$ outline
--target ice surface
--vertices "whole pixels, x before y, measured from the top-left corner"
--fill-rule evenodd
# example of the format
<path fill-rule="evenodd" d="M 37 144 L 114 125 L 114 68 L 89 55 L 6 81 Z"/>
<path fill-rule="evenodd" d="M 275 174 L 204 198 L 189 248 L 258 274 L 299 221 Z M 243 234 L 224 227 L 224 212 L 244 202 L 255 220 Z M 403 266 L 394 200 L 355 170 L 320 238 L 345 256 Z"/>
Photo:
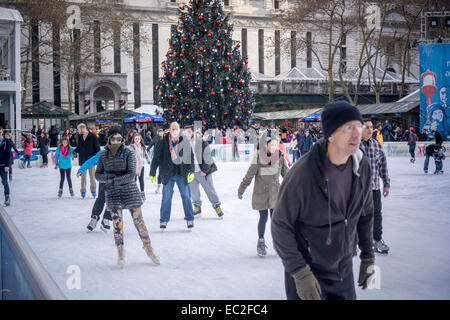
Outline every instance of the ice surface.
<path fill-rule="evenodd" d="M 104 233 L 98 228 L 89 234 L 86 229 L 94 200 L 90 194 L 83 201 L 80 197 L 80 180 L 73 175 L 79 167 L 73 167 L 72 176 L 76 197 L 71 200 L 66 183 L 62 200 L 56 198 L 60 172 L 51 168 L 15 169 L 11 184 L 11 207 L 5 208 L 68 299 L 285 299 L 282 262 L 273 249 L 269 222 L 266 229 L 267 257 L 261 258 L 256 255 L 258 213 L 251 209 L 251 196 L 253 185 L 249 186 L 242 201 L 237 198 L 237 189 L 248 167 L 248 163 L 217 163 L 219 170 L 213 177 L 225 214 L 223 220 L 219 220 L 202 190 L 202 218 L 196 219 L 194 232 L 187 232 L 180 196 L 175 187 L 171 221 L 163 234 L 159 228 L 159 211 L 162 194 L 154 194 L 155 187 L 146 176 L 146 201 L 143 207 L 143 213 L 156 253 L 160 256 L 161 266 L 155 266 L 146 255 L 128 211 L 124 212 L 124 235 L 126 255 L 126 267 L 119 269 L 112 232 Z M 391 180 L 391 193 L 383 202 L 383 237 L 391 249 L 388 256 L 376 255 L 376 263 L 381 272 L 381 289 L 357 291 L 358 299 L 450 299 L 450 174 L 437 175 L 422 173 L 423 157 L 417 158 L 416 164 L 411 164 L 408 158 L 387 158 Z M 81 288 L 69 290 L 66 285 L 69 276 L 66 272 L 72 264 L 81 268 Z M 354 258 L 355 281 L 359 270 L 359 258 Z M 430 160 L 430 171 L 434 172 L 434 163 Z M 450 163 L 444 160 L 444 172 Z"/>

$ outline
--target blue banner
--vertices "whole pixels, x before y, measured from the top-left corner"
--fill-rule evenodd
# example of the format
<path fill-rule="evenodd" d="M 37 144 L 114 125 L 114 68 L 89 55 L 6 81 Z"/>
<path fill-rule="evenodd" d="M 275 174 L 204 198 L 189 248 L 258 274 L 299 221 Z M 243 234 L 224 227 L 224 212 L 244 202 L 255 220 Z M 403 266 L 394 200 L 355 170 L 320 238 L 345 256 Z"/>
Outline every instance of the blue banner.
<path fill-rule="evenodd" d="M 450 48 L 450 44 L 427 44 L 419 46 L 420 58 L 420 122 L 421 132 L 424 128 L 430 137 L 434 135 L 431 133 L 435 130 L 439 132 L 444 139 L 450 140 Z"/>

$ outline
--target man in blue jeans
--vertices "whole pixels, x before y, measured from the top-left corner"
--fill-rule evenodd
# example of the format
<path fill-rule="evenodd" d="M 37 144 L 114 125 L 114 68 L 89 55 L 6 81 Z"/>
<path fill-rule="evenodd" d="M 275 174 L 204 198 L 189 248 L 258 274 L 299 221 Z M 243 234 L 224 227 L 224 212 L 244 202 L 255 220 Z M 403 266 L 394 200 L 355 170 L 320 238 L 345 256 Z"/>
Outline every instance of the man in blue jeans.
<path fill-rule="evenodd" d="M 8 181 L 8 177 L 9 167 L 11 156 L 11 141 L 3 137 L 3 129 L 4 128 L 0 127 L 0 173 L 3 186 L 4 187 L 5 201 L 4 206 L 10 206 L 10 191 Z"/>
<path fill-rule="evenodd" d="M 189 229 L 194 228 L 194 218 L 189 185 L 193 180 L 195 167 L 194 160 L 194 155 L 188 139 L 184 139 L 180 134 L 180 125 L 176 122 L 171 123 L 169 132 L 155 147 L 154 156 L 151 165 L 150 178 L 153 183 L 156 181 L 156 171 L 159 166 L 161 179 L 163 185 L 162 200 L 160 212 L 160 228 L 165 230 L 170 219 L 172 200 L 174 185 L 177 184 L 182 200 L 186 223 Z"/>

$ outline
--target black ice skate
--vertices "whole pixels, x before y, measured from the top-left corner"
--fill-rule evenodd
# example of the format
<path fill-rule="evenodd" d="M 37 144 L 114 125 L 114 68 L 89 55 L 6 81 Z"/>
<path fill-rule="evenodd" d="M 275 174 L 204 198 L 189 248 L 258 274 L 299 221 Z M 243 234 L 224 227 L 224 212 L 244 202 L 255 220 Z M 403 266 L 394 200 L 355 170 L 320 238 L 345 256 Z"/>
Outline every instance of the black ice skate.
<path fill-rule="evenodd" d="M 187 224 L 187 228 L 190 230 L 192 230 L 194 226 L 194 221 L 192 220 L 190 220 L 186 222 Z"/>
<path fill-rule="evenodd" d="M 224 214 L 220 206 L 217 206 L 214 208 L 217 214 L 220 219 L 223 219 L 223 216 Z"/>
<path fill-rule="evenodd" d="M 193 208 L 193 210 L 194 216 L 199 217 L 201 217 L 201 206 L 195 205 L 194 203 Z"/>
<path fill-rule="evenodd" d="M 5 195 L 5 201 L 4 205 L 7 206 L 11 205 L 10 204 L 10 196 L 9 195 Z"/>
<path fill-rule="evenodd" d="M 163 232 L 165 230 L 167 226 L 167 222 L 165 221 L 161 222 L 160 223 L 160 230 L 161 228 Z"/>
<path fill-rule="evenodd" d="M 265 245 L 265 241 L 262 237 L 261 239 L 258 239 L 257 248 L 257 252 L 258 256 L 262 257 L 266 256 L 267 252 L 266 251 L 267 246 Z"/>
<path fill-rule="evenodd" d="M 103 219 L 101 223 L 101 230 L 104 232 L 108 232 L 106 231 L 110 230 L 110 220 L 106 219 Z"/>
<path fill-rule="evenodd" d="M 97 223 L 97 219 L 94 218 L 93 217 L 87 227 L 87 228 L 89 231 L 93 231 L 96 227 Z"/>
<path fill-rule="evenodd" d="M 59 190 L 57 195 L 59 199 L 62 197 L 63 189 L 59 189 Z"/>
<path fill-rule="evenodd" d="M 389 250 L 389 247 L 385 244 L 383 240 L 379 240 L 381 241 L 374 241 L 374 248 L 376 252 L 383 254 L 387 254 Z"/>

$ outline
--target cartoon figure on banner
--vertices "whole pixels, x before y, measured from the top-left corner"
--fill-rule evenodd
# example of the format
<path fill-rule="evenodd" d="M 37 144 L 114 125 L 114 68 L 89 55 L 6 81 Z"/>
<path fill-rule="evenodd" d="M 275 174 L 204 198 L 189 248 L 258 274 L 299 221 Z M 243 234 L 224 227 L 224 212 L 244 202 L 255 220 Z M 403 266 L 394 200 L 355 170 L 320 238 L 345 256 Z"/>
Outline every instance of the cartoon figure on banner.
<path fill-rule="evenodd" d="M 447 117 L 450 112 L 448 108 L 446 96 L 446 87 L 442 87 L 439 91 L 441 103 L 431 103 L 431 99 L 434 94 L 438 91 L 436 84 L 436 74 L 428 70 L 421 75 L 423 85 L 422 83 L 421 91 L 425 95 L 427 99 L 426 104 L 426 121 L 423 127 L 426 131 L 429 136 L 432 137 L 432 131 L 436 130 L 436 131 L 440 132 L 442 136 L 446 137 L 450 132 L 447 131 Z"/>
<path fill-rule="evenodd" d="M 429 130 L 432 132 L 436 130 L 437 131 L 444 137 L 447 137 L 448 134 L 447 129 L 447 111 L 445 107 L 444 107 L 439 103 L 433 103 L 429 108 L 429 123 L 430 121 Z"/>

